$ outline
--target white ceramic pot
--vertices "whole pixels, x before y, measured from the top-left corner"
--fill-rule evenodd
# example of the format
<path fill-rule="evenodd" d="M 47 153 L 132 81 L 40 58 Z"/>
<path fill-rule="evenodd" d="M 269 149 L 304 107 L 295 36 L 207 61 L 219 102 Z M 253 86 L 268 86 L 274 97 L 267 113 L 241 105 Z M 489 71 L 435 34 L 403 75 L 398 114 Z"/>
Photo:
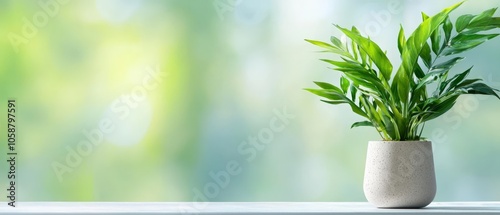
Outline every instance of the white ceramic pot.
<path fill-rule="evenodd" d="M 364 192 L 365 196 L 369 202 L 380 208 L 419 208 L 424 207 L 431 203 L 434 198 L 436 191 L 436 184 L 433 160 L 432 145 L 430 141 L 370 141 L 368 145 L 364 179 Z"/>

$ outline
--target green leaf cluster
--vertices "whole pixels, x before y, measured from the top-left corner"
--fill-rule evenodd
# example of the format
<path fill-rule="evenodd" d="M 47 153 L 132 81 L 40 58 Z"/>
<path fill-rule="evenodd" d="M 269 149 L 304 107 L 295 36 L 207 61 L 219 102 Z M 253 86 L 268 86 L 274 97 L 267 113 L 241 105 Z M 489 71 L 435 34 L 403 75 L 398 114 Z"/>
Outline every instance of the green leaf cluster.
<path fill-rule="evenodd" d="M 364 118 L 364 121 L 356 122 L 351 127 L 366 126 L 371 126 L 375 128 L 384 140 L 421 140 L 422 131 L 427 121 L 437 118 L 451 109 L 460 95 L 469 94 L 478 94 L 495 96 L 500 99 L 494 89 L 486 84 L 480 79 L 467 79 L 472 67 L 452 76 L 450 74 L 451 68 L 465 58 L 456 55 L 474 48 L 487 41 L 499 35 L 490 31 L 500 27 L 500 17 L 493 16 L 497 8 L 493 8 L 476 15 L 466 14 L 457 18 L 454 25 L 450 20 L 449 14 L 464 2 L 461 2 L 445 9 L 431 17 L 422 12 L 422 22 L 407 39 L 404 30 L 401 25 L 397 43 L 402 62 L 393 75 L 394 68 L 386 54 L 377 44 L 366 37 L 362 36 L 356 26 L 349 29 L 335 25 L 350 41 L 343 42 L 333 35 L 328 43 L 314 40 L 305 40 L 321 48 L 326 52 L 340 56 L 340 60 L 320 59 L 332 65 L 332 69 L 341 73 L 339 87 L 329 83 L 321 82 L 314 82 L 320 89 L 305 89 L 321 97 L 323 102 L 336 105 L 341 104 L 348 104 L 353 112 Z"/>

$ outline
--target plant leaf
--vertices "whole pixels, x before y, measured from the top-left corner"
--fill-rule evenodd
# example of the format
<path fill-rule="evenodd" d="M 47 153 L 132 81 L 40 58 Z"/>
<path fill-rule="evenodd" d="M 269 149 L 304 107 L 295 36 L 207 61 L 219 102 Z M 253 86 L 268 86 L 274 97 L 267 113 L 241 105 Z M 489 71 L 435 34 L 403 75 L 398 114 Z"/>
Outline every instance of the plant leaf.
<path fill-rule="evenodd" d="M 432 107 L 430 110 L 421 113 L 426 113 L 425 117 L 421 118 L 423 122 L 431 120 L 436 118 L 442 115 L 451 109 L 454 105 L 459 95 L 451 95 L 438 99 L 433 102 Z"/>
<path fill-rule="evenodd" d="M 404 30 L 402 25 L 400 25 L 400 30 L 398 36 L 398 49 L 401 54 L 403 49 L 404 45 L 405 47 L 406 38 L 405 40 Z"/>
<path fill-rule="evenodd" d="M 427 20 L 429 17 L 428 15 L 423 12 L 421 12 L 422 20 L 423 21 Z"/>
<path fill-rule="evenodd" d="M 324 42 L 313 40 L 306 39 L 304 40 L 312 44 L 325 49 L 328 52 L 341 55 L 350 58 L 352 58 L 351 54 L 348 52 L 340 48 L 334 46 L 330 44 Z"/>
<path fill-rule="evenodd" d="M 355 104 L 352 102 L 349 103 L 350 106 L 352 111 L 357 114 L 363 117 L 368 118 L 367 114 L 359 107 Z"/>
<path fill-rule="evenodd" d="M 393 67 L 391 63 L 385 54 L 380 48 L 377 44 L 368 39 L 361 36 L 356 33 L 337 25 L 335 26 L 339 29 L 358 45 L 369 57 L 375 64 L 382 74 L 386 80 L 390 80 Z"/>
<path fill-rule="evenodd" d="M 470 22 L 474 17 L 473 15 L 469 14 L 464 14 L 466 15 L 461 15 L 461 16 L 457 18 L 455 26 L 457 32 L 459 33 L 461 32 L 468 26 Z"/>
<path fill-rule="evenodd" d="M 372 122 L 368 121 L 359 121 L 361 122 L 356 122 L 351 125 L 351 129 L 352 128 L 363 126 L 369 126 L 373 127 L 373 126 Z"/>
<path fill-rule="evenodd" d="M 469 79 L 465 80 L 453 88 L 454 89 L 458 89 L 463 87 L 474 83 L 478 81 L 482 81 L 482 79 Z"/>
<path fill-rule="evenodd" d="M 434 32 L 432 32 L 431 37 L 431 41 L 432 51 L 434 52 L 437 56 L 440 49 L 441 33 L 441 32 L 438 27 Z"/>
<path fill-rule="evenodd" d="M 357 85 L 361 85 L 369 88 L 376 92 L 381 92 L 379 95 L 385 98 L 386 97 L 384 93 L 385 91 L 383 86 L 381 82 L 377 77 L 374 72 L 369 71 L 357 62 L 349 61 L 342 62 L 325 59 L 320 59 L 323 61 L 331 64 L 337 66 L 335 70 L 343 72 L 344 76 L 348 78 Z"/>
<path fill-rule="evenodd" d="M 327 89 L 329 90 L 323 89 L 312 89 L 306 88 L 305 90 L 310 92 L 321 97 L 327 98 L 327 99 L 335 101 L 344 101 L 347 100 L 343 97 L 346 97 L 341 93 L 339 93 L 333 90 Z"/>
<path fill-rule="evenodd" d="M 453 25 L 448 16 L 447 16 L 445 21 L 443 25 L 443 29 L 445 33 L 445 42 L 444 40 L 445 45 L 447 44 L 451 37 L 451 33 L 453 28 Z"/>
<path fill-rule="evenodd" d="M 485 20 L 487 20 L 491 18 L 494 14 L 496 12 L 497 8 L 492 8 L 490 9 L 489 9 L 476 16 L 472 19 L 470 23 L 473 24 L 479 23 Z"/>
<path fill-rule="evenodd" d="M 349 88 L 350 84 L 349 80 L 345 78 L 343 76 L 340 78 L 340 82 L 341 88 L 344 93 L 345 94 L 346 94 Z"/>
<path fill-rule="evenodd" d="M 420 55 L 420 56 L 424 63 L 427 68 L 431 68 L 430 67 L 432 63 L 431 50 L 429 45 L 427 44 L 429 43 L 424 43 L 424 44 L 421 50 Z"/>
<path fill-rule="evenodd" d="M 418 59 L 423 48 L 431 34 L 433 32 L 447 19 L 449 13 L 462 4 L 463 2 L 454 5 L 443 10 L 437 14 L 427 19 L 419 25 L 415 31 L 411 35 L 408 39 L 402 53 L 402 63 L 398 72 L 397 76 L 399 76 L 397 84 L 402 85 L 407 84 L 413 81 L 413 77 L 414 69 L 418 63 Z M 401 103 L 407 104 L 409 91 L 405 92 L 402 92 L 402 89 L 398 87 L 399 94 Z"/>
<path fill-rule="evenodd" d="M 437 72 L 439 71 L 440 72 L 448 71 L 456 64 L 460 61 L 464 59 L 463 57 L 456 57 L 447 61 L 434 66 L 430 69 L 430 71 Z"/>
<path fill-rule="evenodd" d="M 341 41 L 341 40 L 334 36 L 332 36 L 331 35 L 330 40 L 334 46 L 340 49 L 343 49 L 343 45 Z"/>
<path fill-rule="evenodd" d="M 342 92 L 338 92 L 334 90 L 328 89 L 319 89 L 321 90 L 316 89 L 312 89 L 306 88 L 305 90 L 310 92 L 321 97 L 323 97 L 329 99 L 330 101 L 325 100 L 323 101 L 332 104 L 340 104 L 345 103 L 349 104 L 353 112 L 357 114 L 366 118 L 368 117 L 364 111 L 360 108 L 352 101 L 342 94 Z"/>
<path fill-rule="evenodd" d="M 471 66 L 470 68 L 463 72 L 458 74 L 453 77 L 449 79 L 444 83 L 444 87 L 442 87 L 441 91 L 441 93 L 444 89 L 448 84 L 449 82 L 449 88 L 452 89 L 454 88 L 467 77 L 470 72 L 472 68 Z"/>
<path fill-rule="evenodd" d="M 357 89 L 355 85 L 353 84 L 351 84 L 349 89 L 351 93 L 351 98 L 354 103 L 356 100 Z"/>
<path fill-rule="evenodd" d="M 312 44 L 322 48 L 329 49 L 338 49 L 337 47 L 333 46 L 330 44 L 320 41 L 314 40 L 306 39 L 304 40 Z"/>
<path fill-rule="evenodd" d="M 418 84 L 414 90 L 414 91 L 418 90 L 422 87 L 438 80 L 440 76 L 445 72 L 443 71 L 436 71 L 434 72 L 430 72 L 419 81 Z"/>
<path fill-rule="evenodd" d="M 443 51 L 442 55 L 445 56 L 456 54 L 469 50 L 478 46 L 486 41 L 498 36 L 499 34 L 460 34 L 458 35 L 452 39 L 450 45 Z"/>
<path fill-rule="evenodd" d="M 467 85 L 461 88 L 467 90 L 467 94 L 474 94 L 491 95 L 497 97 L 499 100 L 500 98 L 495 91 L 496 90 L 487 85 L 483 83 L 472 83 L 474 84 Z"/>
<path fill-rule="evenodd" d="M 321 99 L 320 101 L 330 104 L 336 105 L 338 104 L 342 104 L 349 103 L 343 100 L 339 100 L 335 101 L 331 100 L 327 100 Z"/>
<path fill-rule="evenodd" d="M 425 75 L 425 74 L 421 67 L 419 67 L 421 66 L 417 64 L 414 70 L 415 76 L 420 79 L 424 77 Z"/>
<path fill-rule="evenodd" d="M 450 71 L 463 57 L 456 57 L 442 58 L 469 50 L 500 34 L 485 32 L 500 27 L 500 17 L 493 17 L 496 8 L 487 10 L 478 15 L 472 15 L 468 14 L 460 16 L 452 24 L 449 14 L 464 2 L 460 2 L 430 17 L 422 12 L 422 22 L 406 39 L 404 28 L 400 26 L 397 42 L 398 48 L 401 58 L 401 65 L 397 68 L 397 72 L 392 77 L 393 67 L 385 52 L 374 42 L 368 37 L 363 37 L 357 28 L 353 27 L 349 29 L 334 25 L 351 40 L 343 43 L 338 37 L 330 37 L 331 44 L 312 40 L 305 40 L 322 48 L 324 52 L 330 52 L 340 56 L 340 60 L 321 59 L 334 66 L 333 70 L 341 72 L 340 83 L 336 86 L 332 84 L 323 82 L 314 82 L 322 89 L 305 89 L 321 97 L 321 101 L 331 104 L 349 104 L 353 112 L 367 119 L 366 121 L 356 122 L 350 127 L 369 126 L 374 126 L 383 139 L 394 140 L 420 140 L 425 122 L 441 116 L 452 108 L 459 97 L 464 94 L 474 94 L 491 95 L 500 99 L 497 90 L 485 84 L 479 79 L 466 79 L 472 67 L 449 78 Z M 431 84 L 436 87 L 435 91 L 427 91 Z M 452 35 L 453 28 L 457 33 Z"/>
<path fill-rule="evenodd" d="M 333 85 L 329 83 L 323 82 L 313 82 L 317 85 L 323 89 L 327 89 L 332 90 L 339 93 L 343 93 L 342 92 L 338 87 Z"/>
<path fill-rule="evenodd" d="M 397 124 L 390 118 L 385 115 L 383 115 L 382 120 L 383 123 L 386 130 L 386 131 L 391 138 L 391 139 L 395 140 L 399 140 L 400 139 L 400 135 L 399 133 Z"/>
<path fill-rule="evenodd" d="M 474 31 L 474 29 L 480 29 L 489 30 L 495 28 L 500 28 L 500 17 L 492 17 L 488 19 L 483 19 L 483 20 L 471 23 L 469 25 L 467 29 L 469 29 L 472 31 Z M 468 30 L 467 32 L 469 32 Z"/>
<path fill-rule="evenodd" d="M 406 43 L 407 45 L 403 50 L 403 59 L 402 66 L 407 73 L 407 77 L 412 77 L 411 73 L 416 63 L 420 53 L 431 33 L 435 31 L 447 18 L 449 13 L 462 4 L 463 2 L 454 5 L 443 10 L 439 13 L 434 16 L 427 19 L 418 26 L 417 28 L 408 39 Z"/>

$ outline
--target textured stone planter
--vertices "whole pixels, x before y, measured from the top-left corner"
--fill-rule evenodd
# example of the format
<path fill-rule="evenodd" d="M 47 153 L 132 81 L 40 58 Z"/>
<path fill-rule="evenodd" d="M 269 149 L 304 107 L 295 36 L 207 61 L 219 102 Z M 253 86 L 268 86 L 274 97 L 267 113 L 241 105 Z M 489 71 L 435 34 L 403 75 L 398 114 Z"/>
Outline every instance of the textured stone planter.
<path fill-rule="evenodd" d="M 370 141 L 368 145 L 364 179 L 364 192 L 365 196 L 369 202 L 380 208 L 419 208 L 424 207 L 431 203 L 436 193 L 436 186 L 434 166 L 433 161 L 432 144 L 428 141 Z"/>

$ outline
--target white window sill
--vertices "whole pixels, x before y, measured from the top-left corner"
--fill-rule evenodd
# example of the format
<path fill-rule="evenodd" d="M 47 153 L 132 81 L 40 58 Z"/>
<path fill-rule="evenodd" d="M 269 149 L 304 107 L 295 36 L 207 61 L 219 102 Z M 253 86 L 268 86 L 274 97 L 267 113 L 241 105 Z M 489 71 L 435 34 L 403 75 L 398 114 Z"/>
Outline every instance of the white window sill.
<path fill-rule="evenodd" d="M 283 214 L 306 215 L 331 214 L 442 214 L 500 214 L 500 202 L 436 202 L 423 209 L 378 209 L 368 203 L 354 202 L 303 202 L 224 202 L 196 203 L 186 202 L 178 203 L 172 202 L 162 203 L 158 202 L 154 203 L 150 202 L 137 203 L 121 202 L 18 202 L 16 208 L 8 207 L 6 202 L 2 202 L 0 209 L 0 214 L 14 214 L 18 215 L 45 214 L 77 214 L 81 215 L 110 214 L 116 215 L 123 214 L 129 215 L 138 214 L 144 215 L 153 214 L 179 215 L 194 214 L 208 214 L 213 215 L 217 214 L 234 215 L 272 215 Z"/>

